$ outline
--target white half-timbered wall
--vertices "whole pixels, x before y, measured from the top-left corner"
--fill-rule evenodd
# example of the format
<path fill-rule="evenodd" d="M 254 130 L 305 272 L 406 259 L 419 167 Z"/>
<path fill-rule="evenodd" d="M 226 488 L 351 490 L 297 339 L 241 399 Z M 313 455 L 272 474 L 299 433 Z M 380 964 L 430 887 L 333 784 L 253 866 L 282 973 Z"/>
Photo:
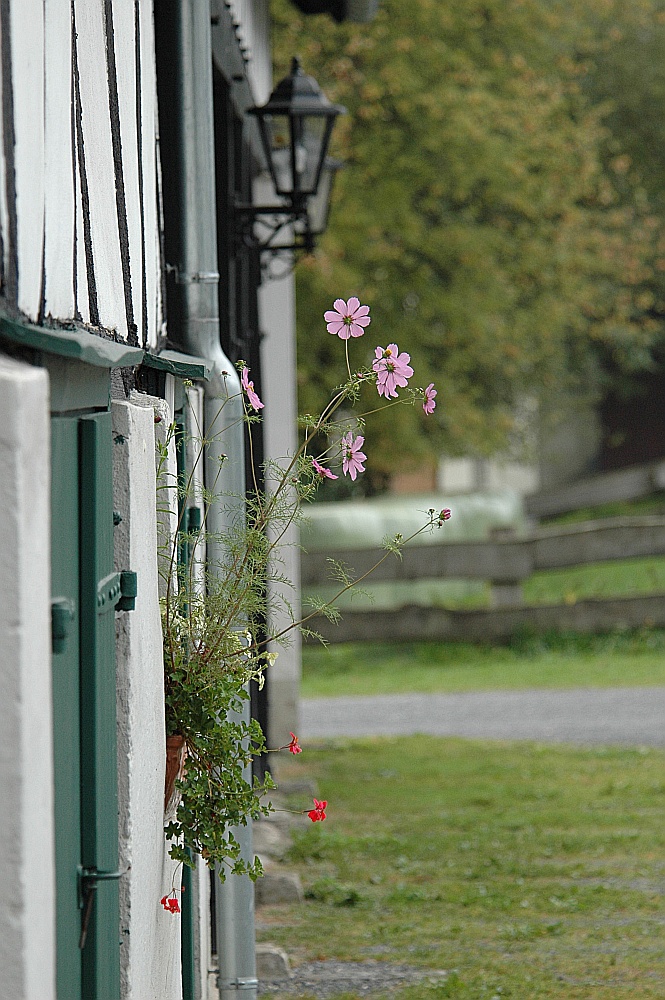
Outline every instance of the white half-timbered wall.
<path fill-rule="evenodd" d="M 269 0 L 223 0 L 231 13 L 236 29 L 239 46 L 247 62 L 246 72 L 256 104 L 264 104 L 268 99 L 272 89 L 272 64 L 270 42 Z"/>
<path fill-rule="evenodd" d="M 152 0 L 0 0 L 2 137 L 0 143 L 0 282 L 4 300 L 34 322 L 75 320 L 117 335 L 117 339 L 144 346 L 155 346 L 162 322 L 158 196 L 157 123 Z"/>

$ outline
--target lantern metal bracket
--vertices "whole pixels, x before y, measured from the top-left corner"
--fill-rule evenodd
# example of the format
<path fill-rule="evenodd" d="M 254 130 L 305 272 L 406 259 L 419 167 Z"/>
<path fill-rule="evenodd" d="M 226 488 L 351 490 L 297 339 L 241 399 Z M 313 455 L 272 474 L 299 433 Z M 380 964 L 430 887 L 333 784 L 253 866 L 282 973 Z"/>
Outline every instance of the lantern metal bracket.
<path fill-rule="evenodd" d="M 299 252 L 306 254 L 312 253 L 315 245 L 314 236 L 310 228 L 308 213 L 306 208 L 287 205 L 254 205 L 241 203 L 234 206 L 237 223 L 235 229 L 237 239 L 240 245 L 248 249 L 273 254 L 278 254 L 284 251 Z M 292 242 L 285 244 L 276 242 L 288 226 L 296 226 L 301 225 L 293 234 Z M 256 228 L 257 222 L 265 232 L 264 236 L 257 235 Z"/>

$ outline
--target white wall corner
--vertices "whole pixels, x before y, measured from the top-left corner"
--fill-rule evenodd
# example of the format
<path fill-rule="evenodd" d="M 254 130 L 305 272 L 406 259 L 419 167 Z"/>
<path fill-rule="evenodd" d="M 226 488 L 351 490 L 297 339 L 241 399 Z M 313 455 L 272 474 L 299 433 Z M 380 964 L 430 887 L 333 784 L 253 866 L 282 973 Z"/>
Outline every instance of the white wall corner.
<path fill-rule="evenodd" d="M 121 971 L 123 1000 L 180 1000 L 182 994 L 180 960 L 180 917 L 163 911 L 159 899 L 170 891 L 176 867 L 167 854 L 163 828 L 165 756 L 165 730 L 162 637 L 159 605 L 155 455 L 155 415 L 165 419 L 162 401 L 143 396 L 141 403 L 113 401 L 114 508 L 123 518 L 115 530 L 115 569 L 137 572 L 137 595 L 135 611 L 119 613 L 116 618 L 118 686 L 118 745 L 121 867 L 131 866 L 128 876 L 121 880 Z"/>
<path fill-rule="evenodd" d="M 211 968 L 211 929 L 210 914 L 211 892 L 211 871 L 200 856 L 197 859 L 197 866 L 191 882 L 196 886 L 196 898 L 198 906 L 198 932 L 197 937 L 198 951 L 196 965 L 198 986 L 201 998 L 206 998 L 208 994 L 209 975 Z"/>
<path fill-rule="evenodd" d="M 3 848 L 0 854 L 0 967 L 2 971 L 1 995 L 12 1000 L 55 1000 L 55 891 L 50 610 L 50 440 L 48 375 L 45 371 L 0 355 L 0 644 L 3 668 L 0 672 L 0 799 L 3 809 Z"/>
<path fill-rule="evenodd" d="M 173 416 L 173 409 L 164 399 L 133 391 L 131 395 L 131 402 L 134 406 L 148 409 L 153 416 L 155 448 L 153 459 L 159 475 L 157 482 L 157 544 L 159 575 L 159 592 L 161 597 L 166 596 L 166 586 L 169 572 L 171 544 L 177 530 L 178 512 L 177 481 L 177 465 L 174 434 L 172 434 Z M 172 585 L 177 586 L 176 567 L 171 566 Z"/>
<path fill-rule="evenodd" d="M 268 459 L 278 461 L 294 454 L 297 447 L 297 416 L 295 290 L 294 277 L 290 275 L 281 280 L 266 283 L 259 289 L 259 308 L 261 332 L 262 388 L 264 404 L 265 452 Z M 279 653 L 276 662 L 268 670 L 268 738 L 270 746 L 278 746 L 288 743 L 290 731 L 298 733 L 298 712 L 301 670 L 301 640 L 299 631 L 295 629 L 289 634 L 289 645 L 271 644 L 271 651 Z M 291 582 L 293 587 L 274 581 L 269 584 L 270 627 L 273 634 L 288 626 L 291 621 L 300 617 L 299 534 L 297 526 L 292 524 L 285 536 L 273 570 Z"/>

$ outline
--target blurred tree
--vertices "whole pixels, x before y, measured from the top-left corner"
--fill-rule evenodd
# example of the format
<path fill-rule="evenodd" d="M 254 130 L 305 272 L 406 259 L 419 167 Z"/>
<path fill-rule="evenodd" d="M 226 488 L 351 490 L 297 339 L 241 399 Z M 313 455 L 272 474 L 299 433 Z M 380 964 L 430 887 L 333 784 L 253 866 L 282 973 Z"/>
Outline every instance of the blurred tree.
<path fill-rule="evenodd" d="M 629 140 L 606 123 L 619 113 L 599 84 L 614 39 L 630 37 L 615 21 L 631 22 L 629 6 L 594 0 L 559 6 L 545 0 L 383 0 L 378 17 L 368 26 L 336 25 L 324 17 L 303 17 L 285 0 L 275 0 L 277 76 L 284 74 L 295 51 L 329 96 L 349 107 L 335 149 L 349 166 L 341 175 L 330 227 L 315 258 L 297 268 L 300 408 L 315 410 L 344 376 L 343 351 L 327 332 L 321 315 L 335 297 L 356 294 L 371 307 L 372 323 L 363 339 L 351 343 L 352 359 L 368 363 L 375 345 L 393 341 L 411 354 L 418 385 L 434 381 L 439 392 L 435 414 L 427 419 L 418 408 L 396 407 L 367 419 L 368 473 L 362 485 L 371 492 L 382 487 L 397 464 L 434 452 L 487 454 L 504 446 L 514 430 L 515 402 L 525 394 L 570 385 L 592 394 L 601 390 L 609 356 L 618 369 L 651 365 L 654 345 L 661 340 L 660 292 L 653 278 L 661 227 L 644 186 L 620 166 Z M 639 2 L 639 16 L 649 20 L 650 6 Z"/>
<path fill-rule="evenodd" d="M 642 223 L 650 232 L 646 271 L 634 303 L 648 334 L 635 343 L 631 338 L 608 338 L 604 345 L 603 363 L 612 396 L 620 398 L 638 394 L 646 383 L 642 376 L 645 371 L 663 370 L 665 357 L 662 333 L 665 316 L 665 120 L 665 13 L 661 3 L 639 0 L 627 6 L 617 2 L 606 7 L 600 6 L 591 22 L 592 32 L 580 61 L 584 68 L 582 91 L 589 102 L 604 107 L 604 132 L 600 154 L 605 172 L 612 182 L 614 204 L 624 207 L 643 206 Z"/>

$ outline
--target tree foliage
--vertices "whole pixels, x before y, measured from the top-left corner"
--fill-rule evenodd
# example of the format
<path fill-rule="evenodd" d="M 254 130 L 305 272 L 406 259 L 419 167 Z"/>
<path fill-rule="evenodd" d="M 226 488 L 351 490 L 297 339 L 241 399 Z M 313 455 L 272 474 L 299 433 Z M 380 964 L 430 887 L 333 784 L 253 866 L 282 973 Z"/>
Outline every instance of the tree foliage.
<path fill-rule="evenodd" d="M 439 407 L 429 422 L 408 408 L 367 419 L 369 485 L 378 486 L 395 466 L 397 454 L 416 456 L 432 451 L 488 453 L 505 445 L 515 431 L 516 402 L 523 396 L 566 385 L 597 393 L 609 374 L 650 366 L 662 336 L 660 263 L 661 224 L 652 207 L 653 195 L 632 165 L 641 146 L 639 107 L 632 114 L 634 135 L 624 126 L 606 67 L 625 68 L 646 26 L 661 39 L 662 27 L 650 3 L 627 5 L 601 0 L 559 5 L 545 0 L 410 0 L 383 0 L 378 17 L 369 25 L 335 25 L 326 17 L 303 17 L 285 0 L 274 3 L 278 76 L 287 71 L 289 57 L 296 51 L 330 98 L 346 105 L 349 113 L 338 128 L 336 151 L 348 164 L 339 179 L 330 227 L 315 257 L 297 269 L 300 408 L 314 409 L 344 377 L 321 316 L 334 297 L 355 294 L 372 307 L 372 322 L 365 337 L 351 346 L 363 363 L 377 343 L 408 343 L 420 382 L 436 382 Z M 665 88 L 663 61 L 652 74 L 655 87 Z"/>

